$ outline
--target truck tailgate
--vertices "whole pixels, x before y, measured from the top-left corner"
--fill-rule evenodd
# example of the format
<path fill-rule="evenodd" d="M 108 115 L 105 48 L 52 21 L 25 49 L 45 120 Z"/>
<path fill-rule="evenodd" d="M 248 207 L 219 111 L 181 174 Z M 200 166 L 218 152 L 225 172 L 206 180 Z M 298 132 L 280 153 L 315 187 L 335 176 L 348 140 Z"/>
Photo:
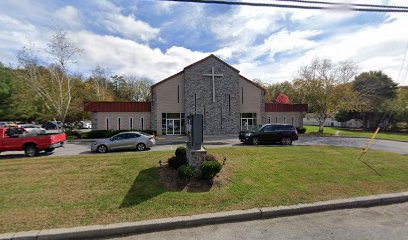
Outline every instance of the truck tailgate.
<path fill-rule="evenodd" d="M 50 135 L 50 143 L 51 145 L 54 144 L 66 141 L 66 134 L 64 133 L 59 133 L 61 134 L 56 134 Z"/>

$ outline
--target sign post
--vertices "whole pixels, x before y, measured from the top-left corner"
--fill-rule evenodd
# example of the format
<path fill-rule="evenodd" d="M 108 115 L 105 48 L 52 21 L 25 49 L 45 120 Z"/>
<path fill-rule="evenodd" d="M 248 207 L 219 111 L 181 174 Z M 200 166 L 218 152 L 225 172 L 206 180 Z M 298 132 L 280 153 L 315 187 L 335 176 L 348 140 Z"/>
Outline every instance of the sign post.
<path fill-rule="evenodd" d="M 187 152 L 186 152 L 188 163 L 191 166 L 201 175 L 201 169 L 203 161 L 204 162 L 206 154 L 206 150 L 202 147 L 203 139 L 203 114 L 193 114 L 187 117 L 187 135 L 188 139 L 187 146 Z"/>

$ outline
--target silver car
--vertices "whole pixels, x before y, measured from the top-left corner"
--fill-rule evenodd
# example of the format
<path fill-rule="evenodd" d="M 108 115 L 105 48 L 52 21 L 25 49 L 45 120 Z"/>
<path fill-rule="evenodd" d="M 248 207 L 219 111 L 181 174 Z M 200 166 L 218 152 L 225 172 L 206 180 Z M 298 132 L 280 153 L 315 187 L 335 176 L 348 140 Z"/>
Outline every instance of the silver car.
<path fill-rule="evenodd" d="M 153 135 L 149 135 L 139 132 L 125 132 L 116 135 L 108 139 L 98 140 L 91 145 L 91 149 L 93 152 L 104 153 L 113 150 L 117 150 L 134 149 L 139 151 L 143 151 L 155 145 L 155 139 Z"/>
<path fill-rule="evenodd" d="M 40 127 L 41 126 L 37 126 L 32 124 L 20 124 L 22 125 L 17 125 L 22 128 L 26 131 L 31 134 L 46 134 L 46 130 L 45 129 Z"/>

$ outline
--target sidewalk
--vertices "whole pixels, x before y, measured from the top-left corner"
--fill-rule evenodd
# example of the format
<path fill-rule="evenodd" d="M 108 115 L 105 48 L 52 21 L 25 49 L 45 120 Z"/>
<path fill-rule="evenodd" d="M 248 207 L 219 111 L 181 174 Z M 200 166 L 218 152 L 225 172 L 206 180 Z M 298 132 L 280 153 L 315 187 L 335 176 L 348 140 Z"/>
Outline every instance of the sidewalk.
<path fill-rule="evenodd" d="M 326 201 L 308 204 L 248 209 L 249 210 L 241 210 L 185 216 L 125 223 L 119 223 L 104 225 L 98 225 L 68 228 L 37 230 L 22 232 L 0 234 L 0 240 L 43 239 L 80 239 L 103 238 L 160 231 L 175 229 L 186 228 L 224 223 L 258 220 L 288 216 L 336 210 L 341 209 L 370 207 L 377 206 L 408 202 L 408 192 L 396 193 L 344 199 Z"/>

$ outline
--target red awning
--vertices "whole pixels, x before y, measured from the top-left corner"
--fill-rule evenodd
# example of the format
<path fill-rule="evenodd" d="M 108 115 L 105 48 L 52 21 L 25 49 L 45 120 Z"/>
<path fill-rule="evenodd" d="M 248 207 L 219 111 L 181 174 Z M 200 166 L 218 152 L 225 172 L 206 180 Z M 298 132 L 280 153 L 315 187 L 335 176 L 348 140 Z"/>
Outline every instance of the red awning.
<path fill-rule="evenodd" d="M 91 102 L 85 105 L 85 111 L 92 112 L 151 112 L 151 102 Z"/>

